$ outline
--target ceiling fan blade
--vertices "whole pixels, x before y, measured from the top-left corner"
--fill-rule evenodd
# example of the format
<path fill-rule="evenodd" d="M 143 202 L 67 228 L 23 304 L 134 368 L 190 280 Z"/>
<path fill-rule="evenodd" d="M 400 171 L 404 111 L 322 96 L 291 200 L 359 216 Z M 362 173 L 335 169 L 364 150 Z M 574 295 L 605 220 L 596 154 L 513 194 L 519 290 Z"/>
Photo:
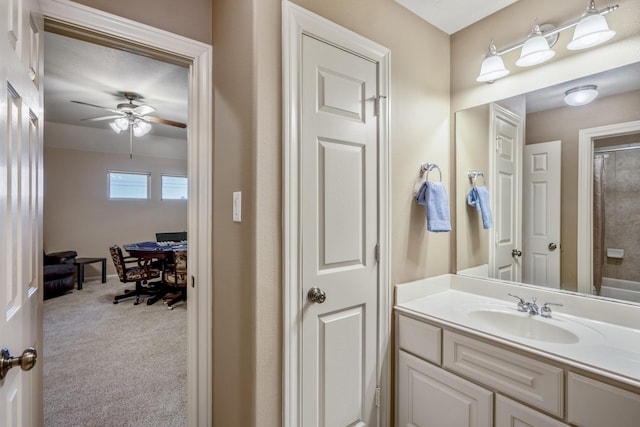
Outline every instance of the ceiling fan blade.
<path fill-rule="evenodd" d="M 86 118 L 80 120 L 82 121 L 101 121 L 119 118 L 124 116 L 122 115 L 112 115 L 110 116 L 105 116 L 90 118 Z"/>
<path fill-rule="evenodd" d="M 142 116 L 155 112 L 157 110 L 153 107 L 145 104 L 135 107 L 132 112 L 137 115 Z"/>
<path fill-rule="evenodd" d="M 71 100 L 70 102 L 93 107 L 102 109 L 116 113 L 118 113 L 118 111 L 113 109 L 97 105 L 80 101 Z"/>
<path fill-rule="evenodd" d="M 185 128 L 188 126 L 184 123 L 178 122 L 160 118 L 151 116 L 146 116 L 142 118 L 144 119 L 151 122 L 168 125 L 177 127 L 181 128 Z"/>

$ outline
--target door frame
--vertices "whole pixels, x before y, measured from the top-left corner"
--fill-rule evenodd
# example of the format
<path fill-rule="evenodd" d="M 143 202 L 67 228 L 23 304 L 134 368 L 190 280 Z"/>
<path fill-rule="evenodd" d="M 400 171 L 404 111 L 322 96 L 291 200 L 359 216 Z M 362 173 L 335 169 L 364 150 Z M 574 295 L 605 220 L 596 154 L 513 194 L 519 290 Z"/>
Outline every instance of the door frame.
<path fill-rule="evenodd" d="M 189 244 L 195 255 L 189 257 L 189 274 L 192 280 L 189 308 L 187 312 L 187 341 L 188 349 L 187 372 L 187 404 L 188 426 L 212 425 L 212 335 L 213 325 L 211 304 L 212 292 L 212 200 L 213 128 L 212 69 L 213 51 L 210 45 L 66 0 L 40 0 L 44 19 L 97 32 L 125 43 L 149 48 L 183 58 L 189 63 L 188 102 L 188 174 L 189 178 L 188 223 Z M 195 282 L 202 285 L 194 287 Z"/>
<path fill-rule="evenodd" d="M 636 132 L 640 132 L 640 121 L 626 122 L 579 130 L 578 137 L 578 185 L 577 252 L 577 292 L 594 295 L 593 284 L 593 169 L 593 140 L 600 137 L 622 135 Z"/>
<path fill-rule="evenodd" d="M 302 353 L 301 324 L 302 296 L 300 263 L 302 254 L 301 249 L 299 178 L 301 174 L 299 152 L 301 100 L 300 84 L 301 80 L 301 56 L 302 36 L 307 35 L 377 63 L 379 72 L 378 91 L 379 146 L 378 150 L 379 238 L 378 359 L 377 372 L 381 389 L 379 412 L 379 425 L 388 425 L 390 412 L 390 333 L 392 294 L 390 283 L 390 224 L 389 113 L 389 102 L 390 50 L 366 38 L 285 0 L 282 4 L 283 84 L 283 397 L 283 426 L 290 427 L 301 425 L 301 357 Z"/>

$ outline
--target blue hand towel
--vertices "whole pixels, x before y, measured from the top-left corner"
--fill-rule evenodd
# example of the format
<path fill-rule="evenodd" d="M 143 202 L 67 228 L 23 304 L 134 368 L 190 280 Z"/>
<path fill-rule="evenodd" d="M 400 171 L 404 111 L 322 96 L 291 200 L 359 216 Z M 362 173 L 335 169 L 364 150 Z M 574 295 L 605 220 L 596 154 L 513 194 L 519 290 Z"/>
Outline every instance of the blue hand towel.
<path fill-rule="evenodd" d="M 447 232 L 451 231 L 448 199 L 445 186 L 441 182 L 425 181 L 420 188 L 416 196 L 416 200 L 419 205 L 426 206 L 426 210 L 427 230 L 433 232 Z"/>
<path fill-rule="evenodd" d="M 492 227 L 492 217 L 490 208 L 489 193 L 487 186 L 473 187 L 468 194 L 467 199 L 469 206 L 475 206 L 477 210 L 481 211 L 482 220 L 484 229 L 488 229 Z"/>

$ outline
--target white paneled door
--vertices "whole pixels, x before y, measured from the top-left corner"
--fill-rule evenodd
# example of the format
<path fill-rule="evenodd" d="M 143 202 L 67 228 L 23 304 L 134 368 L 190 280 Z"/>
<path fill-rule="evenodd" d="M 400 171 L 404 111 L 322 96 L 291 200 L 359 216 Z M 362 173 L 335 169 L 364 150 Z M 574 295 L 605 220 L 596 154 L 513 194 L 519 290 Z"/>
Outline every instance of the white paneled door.
<path fill-rule="evenodd" d="M 526 145 L 524 149 L 523 176 L 523 275 L 522 279 L 524 283 L 540 285 L 560 289 L 560 228 L 561 182 L 561 140 L 543 143 Z"/>
<path fill-rule="evenodd" d="M 29 346 L 41 351 L 42 343 L 41 325 L 42 301 L 41 279 L 42 251 L 41 235 L 42 225 L 42 163 L 43 85 L 42 66 L 43 24 L 37 0 L 2 0 L 0 4 L 0 93 L 0 316 L 0 346 L 8 350 L 3 352 L 4 362 L 10 357 L 20 357 Z M 4 379 L 0 380 L 0 425 L 10 427 L 42 425 L 41 384 L 42 372 L 41 363 L 37 363 L 28 373 L 17 366 L 3 371 Z M 24 361 L 22 366 L 27 369 L 31 363 Z"/>
<path fill-rule="evenodd" d="M 511 281 L 521 281 L 521 258 L 522 253 L 521 238 L 521 183 L 522 141 L 521 133 L 522 127 L 520 118 L 513 113 L 493 103 L 491 107 L 492 138 L 494 151 L 493 160 L 494 178 L 493 186 L 495 193 L 493 214 L 494 218 L 495 230 L 493 249 L 493 261 L 490 266 L 490 277 Z"/>
<path fill-rule="evenodd" d="M 379 280 L 376 253 L 378 238 L 378 219 L 377 166 L 378 146 L 376 105 L 378 69 L 376 63 L 305 35 L 302 39 L 302 94 L 300 164 L 300 198 L 302 266 L 301 308 L 302 332 L 302 420 L 305 427 L 373 426 L 377 424 L 376 392 L 377 384 L 377 341 Z"/>

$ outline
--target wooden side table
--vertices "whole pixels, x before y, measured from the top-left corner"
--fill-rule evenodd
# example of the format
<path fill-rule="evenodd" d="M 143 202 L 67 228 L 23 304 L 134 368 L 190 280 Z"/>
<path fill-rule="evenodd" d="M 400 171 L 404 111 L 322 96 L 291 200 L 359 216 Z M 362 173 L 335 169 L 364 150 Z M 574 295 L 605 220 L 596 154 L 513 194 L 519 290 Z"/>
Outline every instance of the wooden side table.
<path fill-rule="evenodd" d="M 81 290 L 83 285 L 84 279 L 84 269 L 85 265 L 94 263 L 101 262 L 101 266 L 102 270 L 101 272 L 102 276 L 102 283 L 106 283 L 106 258 L 76 258 L 74 264 L 77 269 L 77 289 Z"/>

